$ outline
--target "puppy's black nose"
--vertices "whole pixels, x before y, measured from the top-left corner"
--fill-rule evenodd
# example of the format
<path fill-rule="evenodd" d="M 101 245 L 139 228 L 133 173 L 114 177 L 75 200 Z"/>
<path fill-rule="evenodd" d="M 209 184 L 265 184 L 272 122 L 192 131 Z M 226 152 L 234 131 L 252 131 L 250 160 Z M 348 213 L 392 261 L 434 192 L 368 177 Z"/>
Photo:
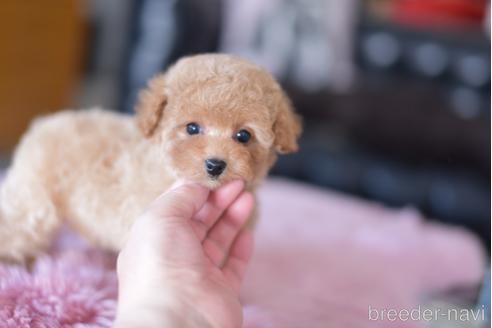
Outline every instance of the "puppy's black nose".
<path fill-rule="evenodd" d="M 205 160 L 205 168 L 208 174 L 213 177 L 217 177 L 223 172 L 226 167 L 226 162 L 222 160 L 214 158 L 209 159 Z"/>

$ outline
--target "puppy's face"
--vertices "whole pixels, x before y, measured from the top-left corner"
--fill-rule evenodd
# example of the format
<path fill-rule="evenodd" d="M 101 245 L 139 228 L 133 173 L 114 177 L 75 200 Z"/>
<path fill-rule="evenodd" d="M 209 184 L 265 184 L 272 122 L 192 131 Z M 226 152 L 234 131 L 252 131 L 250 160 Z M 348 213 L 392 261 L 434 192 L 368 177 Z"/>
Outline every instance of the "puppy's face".
<path fill-rule="evenodd" d="M 178 177 L 186 177 L 209 187 L 215 187 L 226 181 L 239 178 L 252 183 L 264 176 L 273 162 L 275 156 L 272 148 L 274 137 L 267 109 L 260 106 L 255 107 L 251 105 L 248 109 L 231 107 L 219 101 L 215 101 L 203 103 L 197 97 L 190 95 L 188 99 L 178 96 L 176 100 L 168 102 L 169 110 L 164 116 L 162 122 L 161 137 L 170 165 Z"/>
<path fill-rule="evenodd" d="M 154 140 L 164 153 L 166 168 L 172 171 L 176 177 L 189 179 L 211 188 L 215 188 L 225 182 L 234 179 L 243 179 L 249 186 L 254 185 L 265 176 L 276 158 L 276 153 L 285 153 L 297 150 L 297 138 L 300 133 L 300 124 L 282 90 L 269 74 L 255 66 L 235 57 L 224 55 L 202 55 L 182 59 L 165 74 L 154 78 L 147 89 L 142 92 L 137 110 L 137 120 L 143 133 Z"/>

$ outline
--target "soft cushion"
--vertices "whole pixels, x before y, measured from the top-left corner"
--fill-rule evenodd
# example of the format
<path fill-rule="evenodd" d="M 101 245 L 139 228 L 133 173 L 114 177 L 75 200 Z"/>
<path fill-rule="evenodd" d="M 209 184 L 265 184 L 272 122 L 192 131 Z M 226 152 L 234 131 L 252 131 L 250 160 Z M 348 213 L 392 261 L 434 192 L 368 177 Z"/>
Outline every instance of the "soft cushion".
<path fill-rule="evenodd" d="M 479 283 L 484 270 L 484 252 L 478 240 L 465 230 L 428 222 L 414 209 L 391 210 L 380 205 L 340 194 L 285 180 L 269 179 L 259 191 L 259 219 L 256 229 L 256 249 L 242 292 L 246 327 L 278 328 L 301 327 L 420 327 L 421 323 L 414 321 L 369 320 L 368 309 L 412 309 L 418 306 L 423 297 L 437 291 L 463 286 L 473 286 Z M 91 248 L 72 233 L 64 228 L 49 255 L 37 259 L 31 271 L 15 265 L 0 264 L 0 321 L 3 327 L 110 327 L 115 312 L 117 292 L 117 282 L 115 272 L 115 255 Z"/>

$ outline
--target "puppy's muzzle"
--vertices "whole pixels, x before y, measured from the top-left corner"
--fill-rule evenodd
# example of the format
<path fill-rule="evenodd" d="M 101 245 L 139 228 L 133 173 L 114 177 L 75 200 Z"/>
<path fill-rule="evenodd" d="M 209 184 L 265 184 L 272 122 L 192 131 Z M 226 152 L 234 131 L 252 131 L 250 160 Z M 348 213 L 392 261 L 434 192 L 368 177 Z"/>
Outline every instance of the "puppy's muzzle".
<path fill-rule="evenodd" d="M 226 167 L 226 162 L 222 160 L 214 158 L 209 159 L 205 160 L 205 168 L 207 172 L 210 177 L 216 178 L 222 174 Z"/>

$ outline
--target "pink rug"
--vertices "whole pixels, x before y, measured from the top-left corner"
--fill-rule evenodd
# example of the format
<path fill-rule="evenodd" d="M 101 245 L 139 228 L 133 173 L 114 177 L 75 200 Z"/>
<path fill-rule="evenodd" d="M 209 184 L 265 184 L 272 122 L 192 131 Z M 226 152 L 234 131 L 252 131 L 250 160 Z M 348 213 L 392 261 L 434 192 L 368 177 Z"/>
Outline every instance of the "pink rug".
<path fill-rule="evenodd" d="M 416 321 L 369 320 L 368 309 L 415 309 L 424 296 L 437 291 L 455 287 L 477 285 L 483 273 L 485 257 L 482 249 L 475 237 L 463 230 L 425 222 L 417 212 L 411 209 L 396 211 L 340 194 L 282 180 L 272 179 L 265 183 L 259 193 L 260 217 L 256 235 L 256 252 L 246 280 L 242 295 L 245 317 L 244 327 L 252 328 L 327 327 L 421 327 L 421 323 Z M 117 290 L 114 255 L 92 249 L 68 231 L 63 231 L 49 256 L 38 259 L 32 271 L 27 273 L 24 268 L 10 265 L 0 265 L 0 327 L 110 327 L 115 313 Z"/>

